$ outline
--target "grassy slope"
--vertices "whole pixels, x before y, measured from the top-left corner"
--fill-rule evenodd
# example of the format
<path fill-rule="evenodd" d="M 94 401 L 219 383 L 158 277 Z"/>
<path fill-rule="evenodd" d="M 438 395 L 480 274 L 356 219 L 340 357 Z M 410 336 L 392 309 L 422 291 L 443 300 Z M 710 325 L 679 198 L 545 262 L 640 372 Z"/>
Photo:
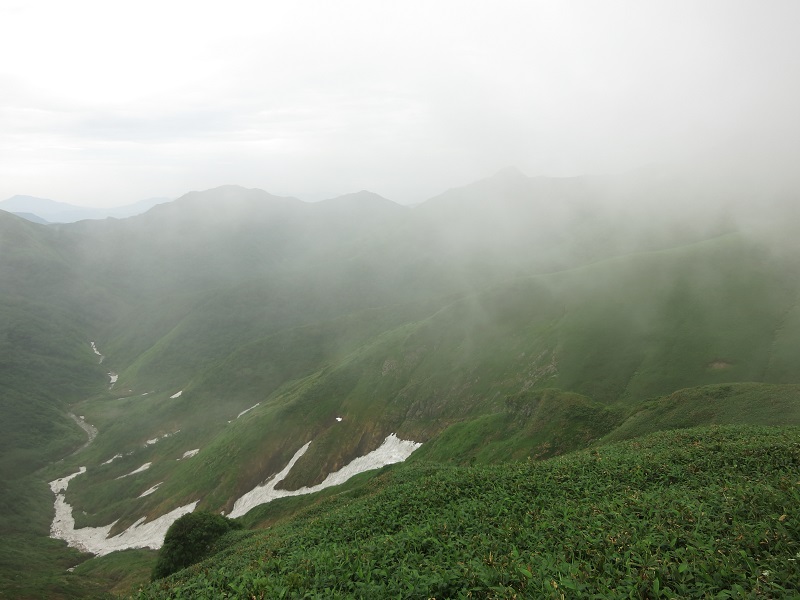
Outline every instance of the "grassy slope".
<path fill-rule="evenodd" d="M 784 384 L 741 383 L 705 386 L 680 390 L 662 398 L 644 403 L 635 408 L 632 415 L 605 437 L 603 441 L 614 441 L 628 439 L 657 431 L 695 426 L 699 424 L 710 425 L 722 425 L 746 423 L 756 425 L 800 425 L 800 385 Z"/>
<path fill-rule="evenodd" d="M 541 462 L 519 462 L 487 467 L 442 467 L 416 463 L 402 466 L 372 481 L 365 497 L 333 497 L 290 520 L 233 546 L 209 560 L 139 592 L 138 598 L 215 598 L 227 593 L 239 597 L 400 597 L 407 598 L 462 597 L 484 598 L 526 596 L 562 598 L 631 597 L 790 597 L 800 574 L 800 523 L 794 511 L 800 499 L 800 429 L 789 428 L 723 427 L 666 432 Z"/>
<path fill-rule="evenodd" d="M 71 404 L 104 388 L 107 377 L 88 344 L 96 330 L 88 315 L 98 303 L 112 304 L 115 300 L 76 271 L 59 249 L 57 236 L 48 229 L 0 212 L 0 279 L 3 293 L 0 299 L 0 401 L 2 405 L 0 424 L 0 532 L 0 597 L 19 598 L 58 598 L 91 597 L 103 592 L 96 583 L 68 578 L 65 569 L 86 558 L 48 537 L 52 506 L 52 494 L 40 469 L 79 448 L 86 441 L 86 434 L 66 415 Z"/>
<path fill-rule="evenodd" d="M 218 509 L 280 467 L 307 438 L 316 442 L 289 478 L 290 487 L 320 480 L 326 472 L 375 447 L 390 430 L 423 441 L 456 424 L 464 441 L 444 437 L 438 442 L 439 461 L 463 452 L 457 460 L 491 461 L 520 456 L 545 456 L 582 446 L 602 434 L 644 399 L 664 395 L 682 387 L 741 381 L 797 382 L 797 367 L 793 359 L 798 333 L 796 268 L 734 234 L 681 248 L 621 257 L 550 275 L 517 278 L 501 285 L 487 279 L 484 292 L 471 293 L 485 268 L 448 269 L 448 281 L 435 281 L 436 269 L 422 268 L 424 285 L 411 276 L 420 261 L 391 262 L 357 247 L 344 268 L 322 278 L 323 267 L 308 276 L 322 282 L 310 288 L 292 277 L 277 280 L 284 296 L 273 306 L 275 284 L 250 281 L 220 293 L 201 281 L 191 293 L 149 298 L 150 306 L 104 327 L 109 366 L 123 373 L 114 395 L 155 391 L 154 396 L 110 399 L 105 396 L 79 407 L 102 432 L 92 448 L 41 477 L 57 476 L 79 464 L 95 465 L 119 451 L 136 453 L 74 482 L 69 499 L 89 513 L 78 524 L 104 524 L 121 515 L 120 527 L 145 514 L 159 514 L 207 489 L 202 507 Z M 101 371 L 83 344 L 99 327 L 83 320 L 68 336 L 68 359 L 59 373 L 86 381 Z M 400 298 L 424 309 L 389 318 L 365 311 L 364 306 L 383 306 L 396 290 L 385 285 L 397 278 L 409 291 Z M 82 290 L 72 283 L 73 296 L 94 304 L 119 301 Z M 155 466 L 143 475 L 115 483 L 115 478 L 152 459 Z M 428 279 L 439 295 L 461 289 L 463 296 L 429 303 Z M 143 440 L 178 429 L 182 433 L 147 449 Z M 196 462 L 175 462 L 185 449 L 204 448 Z M 263 405 L 229 428 L 227 421 L 257 401 Z M 161 480 L 168 480 L 160 492 L 138 501 L 137 494 Z M 53 312 L 41 315 L 42 324 L 70 321 Z M 335 306 L 315 314 L 313 305 L 331 296 Z M 73 428 L 64 432 L 68 443 L 78 443 L 82 433 Z M 54 276 L 63 271 L 59 256 L 52 256 Z M 171 266 L 191 271 L 189 256 Z M 346 415 L 343 427 L 332 427 L 333 415 Z M 106 275 L 121 283 L 126 276 L 106 268 Z M 180 401 L 168 401 L 169 394 L 187 388 Z M 480 439 L 492 441 L 484 449 L 473 445 Z M 95 306 L 81 314 L 105 314 Z M 11 345 L 1 356 L 16 356 Z"/>
<path fill-rule="evenodd" d="M 398 316 L 395 308 L 362 312 L 319 324 L 285 329 L 240 347 L 192 382 L 178 401 L 166 397 L 184 386 L 177 384 L 152 396 L 91 403 L 81 409 L 102 430 L 94 446 L 80 461 L 98 464 L 119 452 L 135 451 L 134 455 L 92 471 L 71 485 L 69 499 L 90 514 L 78 518 L 80 524 L 103 524 L 121 516 L 120 528 L 144 514 L 156 515 L 202 496 L 202 508 L 227 511 L 235 498 L 281 468 L 305 441 L 315 442 L 285 481 L 288 488 L 319 482 L 329 472 L 376 447 L 389 432 L 424 442 L 452 425 L 458 426 L 425 451 L 441 460 L 449 456 L 459 461 L 548 456 L 581 447 L 606 434 L 643 401 L 684 388 L 728 382 L 763 380 L 770 362 L 776 363 L 776 331 L 784 338 L 799 334 L 785 318 L 796 298 L 798 281 L 787 277 L 787 267 L 740 236 L 732 235 L 680 248 L 621 257 L 563 273 L 521 278 L 457 299 L 436 312 L 434 303 Z M 144 440 L 180 429 L 181 434 L 145 449 Z M 115 479 L 151 460 L 155 466 L 136 478 Z M 192 461 L 175 461 L 184 451 L 199 447 L 204 451 Z M 161 481 L 167 481 L 158 493 L 138 500 L 140 492 Z M 242 419 L 226 423 L 258 401 L 261 405 Z M 169 374 L 169 355 L 161 353 L 158 361 Z M 143 379 L 137 391 L 149 390 Z"/>

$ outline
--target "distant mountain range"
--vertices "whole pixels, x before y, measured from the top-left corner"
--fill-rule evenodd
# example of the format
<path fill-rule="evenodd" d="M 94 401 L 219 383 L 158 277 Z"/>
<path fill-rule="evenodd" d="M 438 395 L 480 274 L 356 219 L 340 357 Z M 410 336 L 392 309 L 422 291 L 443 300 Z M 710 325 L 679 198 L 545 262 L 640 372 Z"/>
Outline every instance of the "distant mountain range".
<path fill-rule="evenodd" d="M 30 221 L 38 223 L 70 223 L 87 219 L 124 218 L 140 214 L 159 204 L 170 202 L 170 198 L 153 198 L 142 200 L 133 204 L 118 207 L 96 208 L 78 206 L 52 200 L 23 195 L 17 195 L 0 202 L 0 209 L 17 215 Z"/>

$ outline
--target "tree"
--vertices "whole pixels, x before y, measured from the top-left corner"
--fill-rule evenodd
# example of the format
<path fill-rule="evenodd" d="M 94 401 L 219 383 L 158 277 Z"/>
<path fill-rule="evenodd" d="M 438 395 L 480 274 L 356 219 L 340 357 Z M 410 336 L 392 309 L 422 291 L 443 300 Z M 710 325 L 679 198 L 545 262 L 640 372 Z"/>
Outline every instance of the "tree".
<path fill-rule="evenodd" d="M 169 528 L 152 573 L 152 580 L 160 579 L 202 560 L 209 555 L 213 545 L 223 534 L 235 529 L 241 529 L 241 524 L 218 514 L 205 511 L 188 513 L 176 520 Z"/>

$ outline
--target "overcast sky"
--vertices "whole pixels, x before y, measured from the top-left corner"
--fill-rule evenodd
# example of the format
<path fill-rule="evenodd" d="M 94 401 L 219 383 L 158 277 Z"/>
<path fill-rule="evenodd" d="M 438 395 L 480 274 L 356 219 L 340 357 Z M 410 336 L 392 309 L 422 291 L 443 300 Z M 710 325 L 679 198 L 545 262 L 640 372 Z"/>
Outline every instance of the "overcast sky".
<path fill-rule="evenodd" d="M 647 2 L 421 1 L 170 1 L 0 0 L 0 200 L 22 193 L 88 206 L 119 205 L 154 196 L 176 197 L 188 191 L 233 183 L 312 201 L 366 188 L 401 203 L 415 203 L 513 164 L 529 175 L 567 175 L 625 170 L 652 163 L 693 160 L 740 148 L 763 155 L 795 148 L 800 135 L 800 2 L 675 1 Z"/>

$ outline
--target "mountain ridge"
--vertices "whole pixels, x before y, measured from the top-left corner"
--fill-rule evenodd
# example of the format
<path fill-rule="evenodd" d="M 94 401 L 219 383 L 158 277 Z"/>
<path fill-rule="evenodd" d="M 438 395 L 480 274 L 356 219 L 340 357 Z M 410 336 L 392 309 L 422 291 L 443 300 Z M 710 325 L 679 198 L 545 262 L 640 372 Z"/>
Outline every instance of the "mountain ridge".
<path fill-rule="evenodd" d="M 36 222 L 43 221 L 50 223 L 66 223 L 89 219 L 94 220 L 110 218 L 124 218 L 145 212 L 154 206 L 171 201 L 167 198 L 149 198 L 127 205 L 104 208 L 84 207 L 37 197 L 22 195 L 17 195 L 0 202 L 0 209 L 22 215 L 31 215 L 23 218 Z"/>
<path fill-rule="evenodd" d="M 694 409 L 722 398 L 740 407 L 726 416 L 734 422 L 753 420 L 759 405 L 770 406 L 768 422 L 797 418 L 797 300 L 800 290 L 796 253 L 775 241 L 722 227 L 701 207 L 695 212 L 632 208 L 627 219 L 620 203 L 607 211 L 608 186 L 589 179 L 551 181 L 510 172 L 447 192 L 446 202 L 409 208 L 364 191 L 313 204 L 235 185 L 194 192 L 133 218 L 43 226 L 0 212 L 0 345 L 0 385 L 14 406 L 0 436 L 14 452 L 5 453 L 2 499 L 8 505 L 23 485 L 52 496 L 45 484 L 87 467 L 65 492 L 78 528 L 113 524 L 112 534 L 196 501 L 199 509 L 230 512 L 238 498 L 283 469 L 303 444 L 314 441 L 281 483 L 287 491 L 318 484 L 330 474 L 379 447 L 389 434 L 423 444 L 411 461 L 468 463 L 544 458 L 582 448 L 625 425 L 626 431 L 644 430 L 649 414 L 674 427 L 682 410 L 692 424 L 704 424 L 723 414 Z M 81 562 L 77 554 L 29 532 L 13 514 L 0 515 L 0 526 L 71 562 Z M 99 432 L 90 446 L 71 457 L 86 436 L 66 413 L 83 416 Z M 22 442 L 27 431 L 39 431 L 48 444 L 30 448 Z M 45 468 L 27 480 L 15 459 L 25 455 L 25 465 Z M 658 201 L 682 187 L 670 185 L 652 191 Z M 255 524 L 278 508 L 263 508 L 247 518 Z M 284 500 L 282 506 L 300 506 L 313 500 Z"/>

